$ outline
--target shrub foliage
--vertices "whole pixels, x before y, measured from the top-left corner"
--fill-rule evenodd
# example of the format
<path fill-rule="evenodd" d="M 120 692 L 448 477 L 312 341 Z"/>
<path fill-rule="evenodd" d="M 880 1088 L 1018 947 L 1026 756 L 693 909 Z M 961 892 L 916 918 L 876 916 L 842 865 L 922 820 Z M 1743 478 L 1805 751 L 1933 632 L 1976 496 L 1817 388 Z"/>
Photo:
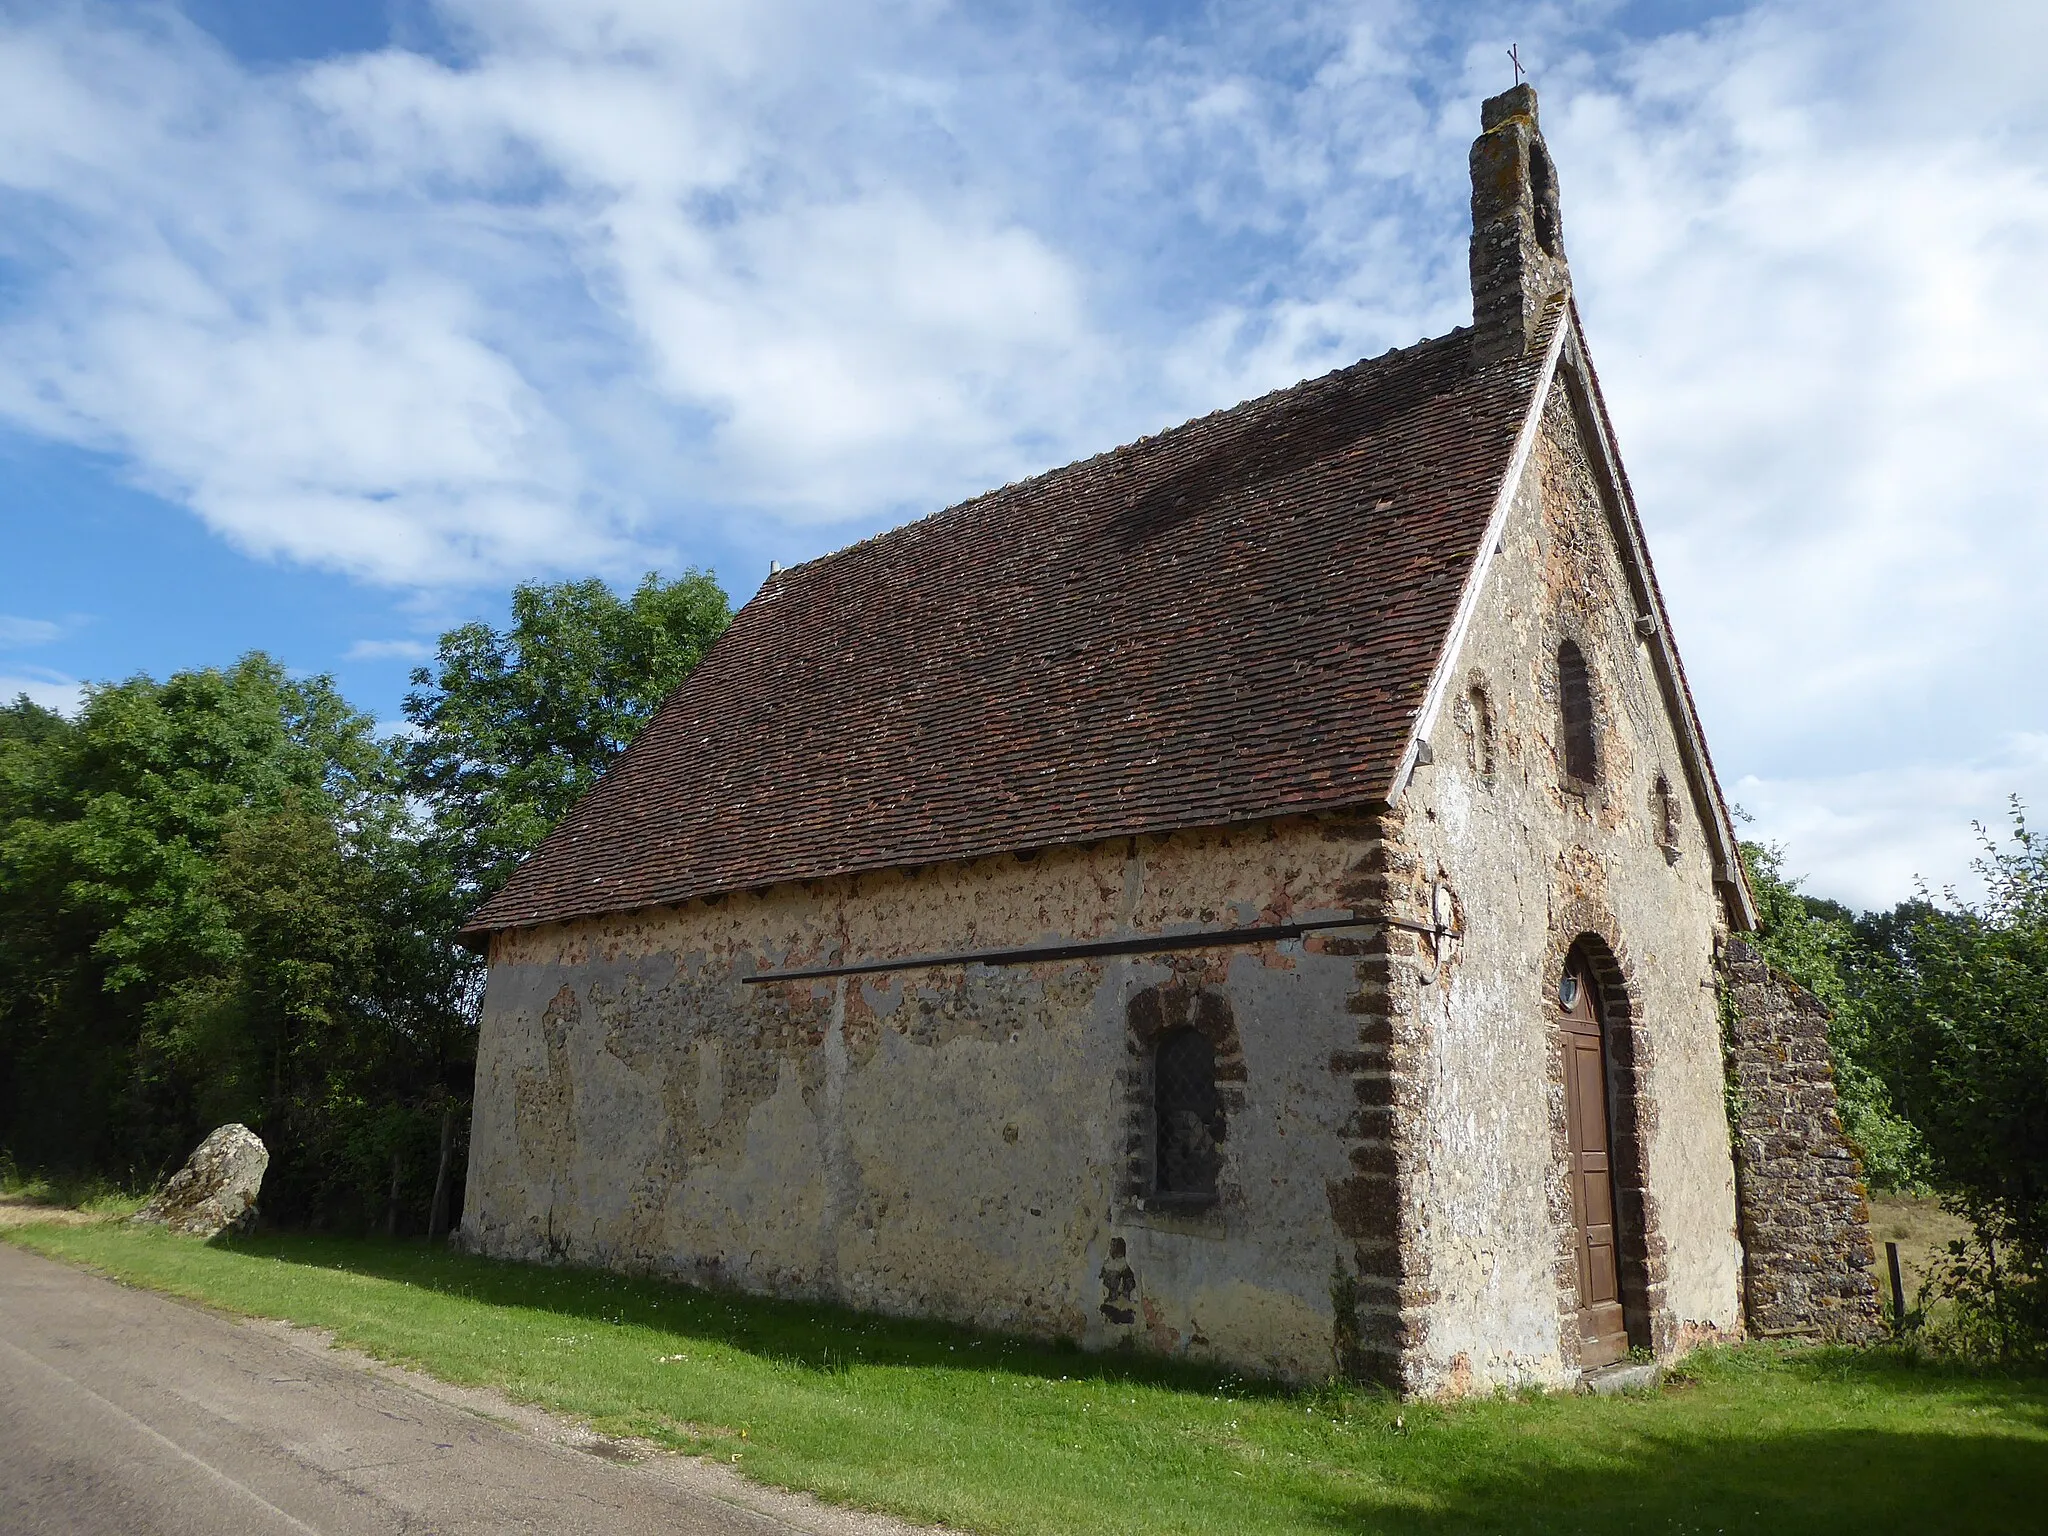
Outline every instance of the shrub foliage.
<path fill-rule="evenodd" d="M 146 1185 L 174 1170 L 206 1131 L 230 1119 L 250 1124 L 273 1151 L 265 1207 L 274 1219 L 320 1224 L 423 1225 L 445 1164 L 457 1176 L 465 1160 L 444 1133 L 467 1125 L 481 963 L 453 943 L 453 931 L 616 755 L 727 624 L 726 598 L 708 574 L 650 578 L 626 599 L 596 581 L 517 589 L 510 630 L 470 624 L 443 636 L 436 671 L 416 674 L 406 711 L 418 735 L 396 742 L 341 697 L 330 678 L 294 679 L 271 658 L 92 687 L 74 719 L 20 699 L 0 709 L 0 1152 L 25 1169 Z"/>
<path fill-rule="evenodd" d="M 1783 874 L 1781 849 L 1745 848 L 1764 923 L 1756 941 L 1772 964 L 1823 999 L 1832 1009 L 1831 1036 L 1844 1122 L 1874 1184 L 1886 1188 L 1931 1188 L 1972 1226 L 1973 1241 L 1953 1245 L 1938 1287 L 1961 1307 L 1946 1331 L 1950 1343 L 2007 1357 L 2048 1353 L 2048 850 L 2014 801 L 2008 839 L 2002 843 L 1980 828 L 1985 852 L 1975 865 L 1985 893 L 1975 902 L 1927 891 L 1887 912 L 1856 915 L 1833 903 L 1803 897 Z"/>

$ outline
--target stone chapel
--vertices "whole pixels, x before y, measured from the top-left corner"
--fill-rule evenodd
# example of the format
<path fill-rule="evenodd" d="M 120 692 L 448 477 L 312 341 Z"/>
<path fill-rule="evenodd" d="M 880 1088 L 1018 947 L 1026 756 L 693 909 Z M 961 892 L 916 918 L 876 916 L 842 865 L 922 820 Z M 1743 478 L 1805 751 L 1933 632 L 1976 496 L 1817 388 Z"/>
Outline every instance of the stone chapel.
<path fill-rule="evenodd" d="M 1822 1011 L 1753 961 L 1751 896 L 1572 298 L 1554 171 L 1527 85 L 1487 101 L 1471 156 L 1473 324 L 977 498 L 772 577 L 627 752 L 464 931 L 489 957 L 462 1241 L 485 1254 L 650 1271 L 702 1283 L 1212 1360 L 1294 1380 L 1348 1374 L 1434 1395 L 1515 1384 L 1568 1385 L 1639 1350 L 1661 1357 L 1740 1330 L 1855 1333 L 1876 1315 L 1860 1186 L 1834 1110 Z"/>

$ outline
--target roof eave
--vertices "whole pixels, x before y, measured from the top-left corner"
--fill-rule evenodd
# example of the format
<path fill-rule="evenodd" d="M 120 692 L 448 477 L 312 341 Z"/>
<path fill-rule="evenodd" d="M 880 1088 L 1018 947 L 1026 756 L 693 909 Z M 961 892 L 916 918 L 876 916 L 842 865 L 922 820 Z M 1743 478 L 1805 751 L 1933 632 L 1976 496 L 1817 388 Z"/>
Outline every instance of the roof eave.
<path fill-rule="evenodd" d="M 684 906 L 693 901 L 753 894 L 784 886 L 894 872 L 916 872 L 948 865 L 1006 856 L 1024 857 L 1061 849 L 1080 848 L 1122 839 L 1229 830 L 1304 817 L 1376 815 L 1389 809 L 1384 798 L 1364 797 L 1275 809 L 1230 819 L 1163 822 L 1030 843 L 994 845 L 936 858 L 881 859 L 813 870 L 759 881 L 680 887 L 673 893 L 568 913 L 522 917 L 509 915 L 479 920 L 474 916 L 455 931 L 455 941 L 475 953 L 486 954 L 494 934 Z M 488 903 L 476 908 L 481 915 Z"/>

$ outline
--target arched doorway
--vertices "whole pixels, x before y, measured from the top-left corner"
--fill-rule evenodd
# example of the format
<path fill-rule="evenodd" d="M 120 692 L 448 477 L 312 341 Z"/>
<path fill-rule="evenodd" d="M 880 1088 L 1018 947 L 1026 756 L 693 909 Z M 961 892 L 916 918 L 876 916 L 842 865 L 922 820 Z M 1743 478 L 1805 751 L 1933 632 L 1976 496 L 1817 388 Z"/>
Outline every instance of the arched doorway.
<path fill-rule="evenodd" d="M 1575 947 L 1559 981 L 1554 1001 L 1563 1044 L 1567 1146 L 1578 1292 L 1579 1364 L 1589 1370 L 1623 1359 L 1630 1346 L 1621 1290 L 1620 1242 L 1614 1172 L 1614 1138 L 1610 1115 L 1609 1066 L 1599 987 L 1582 951 Z"/>

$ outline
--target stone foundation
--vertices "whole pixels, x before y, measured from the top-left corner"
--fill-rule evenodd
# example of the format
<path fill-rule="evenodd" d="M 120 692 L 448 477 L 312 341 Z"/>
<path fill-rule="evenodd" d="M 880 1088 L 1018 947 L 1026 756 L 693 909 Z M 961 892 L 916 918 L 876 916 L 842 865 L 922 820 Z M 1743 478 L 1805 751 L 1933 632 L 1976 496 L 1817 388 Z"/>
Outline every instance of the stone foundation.
<path fill-rule="evenodd" d="M 1883 1326 L 1861 1167 L 1841 1128 L 1828 1039 L 1829 1012 L 1819 999 L 1772 971 L 1757 953 L 1739 940 L 1730 940 L 1725 971 L 1730 1003 L 1728 1069 L 1734 1091 L 1738 1219 L 1745 1256 L 1745 1302 L 1750 1329 L 1765 1337 L 1799 1335 L 1851 1340 L 1867 1337 Z"/>

